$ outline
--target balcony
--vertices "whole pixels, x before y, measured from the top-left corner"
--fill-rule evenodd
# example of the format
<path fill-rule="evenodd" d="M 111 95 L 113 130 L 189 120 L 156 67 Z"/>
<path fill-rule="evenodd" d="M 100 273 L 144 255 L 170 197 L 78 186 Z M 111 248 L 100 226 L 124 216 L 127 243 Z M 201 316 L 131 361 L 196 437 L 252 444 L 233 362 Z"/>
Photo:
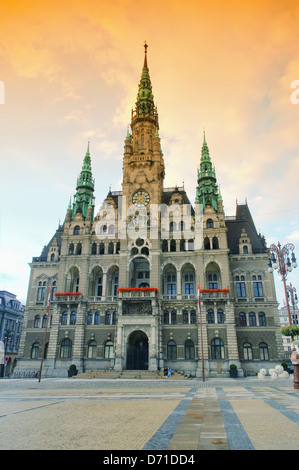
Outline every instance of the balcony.
<path fill-rule="evenodd" d="M 156 298 L 156 297 L 159 292 L 157 288 L 143 287 L 145 288 L 119 288 L 117 292 L 119 298 L 122 299 L 143 299 Z"/>
<path fill-rule="evenodd" d="M 230 291 L 229 289 L 204 289 L 200 290 L 200 298 L 202 301 L 209 300 L 214 300 L 219 301 L 228 300 Z"/>
<path fill-rule="evenodd" d="M 53 301 L 62 302 L 78 302 L 82 300 L 83 298 L 83 294 L 80 292 L 67 292 L 65 293 L 55 293 Z"/>

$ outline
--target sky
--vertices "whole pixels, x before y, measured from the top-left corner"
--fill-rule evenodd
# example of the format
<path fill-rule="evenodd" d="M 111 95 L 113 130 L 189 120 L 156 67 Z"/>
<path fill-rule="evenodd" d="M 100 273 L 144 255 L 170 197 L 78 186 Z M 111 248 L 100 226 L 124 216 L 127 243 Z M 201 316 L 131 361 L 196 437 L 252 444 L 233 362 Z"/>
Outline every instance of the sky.
<path fill-rule="evenodd" d="M 0 144 L 1 172 L 0 199 L 0 288 L 12 292 L 25 304 L 32 257 L 40 255 L 44 245 L 50 241 L 59 223 L 63 223 L 70 198 L 75 192 L 76 182 L 89 141 L 95 187 L 96 206 L 100 207 L 109 190 L 121 190 L 124 141 L 136 98 L 144 57 L 144 40 L 148 45 L 148 63 L 155 101 L 159 115 L 159 130 L 166 169 L 165 186 L 184 185 L 190 200 L 194 202 L 199 162 L 204 130 L 221 191 L 226 216 L 235 215 L 236 203 L 247 202 L 257 228 L 265 237 L 268 245 L 292 243 L 299 258 L 299 212 L 298 189 L 299 159 L 299 4 L 297 0 L 246 0 L 242 2 L 231 0 L 173 0 L 132 2 L 128 0 L 12 1 L 1 4 L 0 25 Z M 278 302 L 285 302 L 280 275 L 274 273 Z M 299 289 L 299 267 L 288 274 L 287 282 Z"/>

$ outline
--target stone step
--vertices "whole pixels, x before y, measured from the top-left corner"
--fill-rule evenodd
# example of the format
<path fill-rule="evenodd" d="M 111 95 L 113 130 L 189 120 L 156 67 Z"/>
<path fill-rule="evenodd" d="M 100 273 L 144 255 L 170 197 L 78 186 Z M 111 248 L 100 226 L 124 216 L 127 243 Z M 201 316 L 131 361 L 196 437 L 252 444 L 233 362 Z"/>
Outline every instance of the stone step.
<path fill-rule="evenodd" d="M 79 379 L 140 379 L 144 380 L 163 379 L 164 375 L 163 371 L 132 370 L 115 371 L 113 370 L 91 370 L 73 377 Z M 167 377 L 168 380 L 185 380 L 189 378 L 183 374 L 173 370 L 171 377 Z"/>

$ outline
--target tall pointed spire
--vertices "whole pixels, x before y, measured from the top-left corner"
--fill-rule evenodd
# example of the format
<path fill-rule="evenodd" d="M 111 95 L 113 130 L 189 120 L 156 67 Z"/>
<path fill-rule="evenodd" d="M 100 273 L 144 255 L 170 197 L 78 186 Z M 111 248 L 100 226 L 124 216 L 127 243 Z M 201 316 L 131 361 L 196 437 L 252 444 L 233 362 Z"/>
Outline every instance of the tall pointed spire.
<path fill-rule="evenodd" d="M 218 186 L 214 167 L 213 167 L 209 152 L 209 149 L 206 141 L 205 130 L 203 136 L 203 143 L 201 152 L 201 156 L 200 167 L 198 170 L 198 185 L 196 191 L 196 202 L 202 204 L 204 209 L 207 205 L 211 205 L 218 213 L 219 209 L 218 201 L 222 199 Z"/>
<path fill-rule="evenodd" d="M 82 213 L 83 218 L 86 218 L 88 208 L 90 204 L 90 200 L 93 200 L 94 184 L 94 180 L 92 176 L 91 162 L 89 146 L 89 141 L 88 143 L 87 150 L 84 158 L 82 168 L 79 177 L 77 178 L 76 193 L 74 197 L 73 210 L 73 216 L 78 212 Z"/>
<path fill-rule="evenodd" d="M 145 51 L 144 62 L 137 96 L 137 100 L 135 106 L 135 110 L 132 117 L 135 118 L 144 118 L 153 120 L 158 123 L 158 117 L 157 110 L 154 103 L 154 98 L 152 92 L 152 88 L 147 59 L 147 50 L 148 46 L 146 41 L 144 45 Z"/>

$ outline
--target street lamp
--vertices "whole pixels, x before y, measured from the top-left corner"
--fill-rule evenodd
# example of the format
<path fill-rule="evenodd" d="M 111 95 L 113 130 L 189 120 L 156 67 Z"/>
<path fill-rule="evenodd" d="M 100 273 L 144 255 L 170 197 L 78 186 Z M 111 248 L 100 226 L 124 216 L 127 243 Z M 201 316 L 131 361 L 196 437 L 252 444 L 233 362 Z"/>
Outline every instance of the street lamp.
<path fill-rule="evenodd" d="M 287 286 L 287 290 L 288 298 L 290 295 L 293 310 L 294 316 L 294 322 L 296 325 L 296 307 L 295 309 L 298 300 L 296 292 L 296 288 L 292 286 L 291 282 L 289 286 Z"/>
<path fill-rule="evenodd" d="M 288 300 L 286 284 L 286 280 L 287 274 L 297 267 L 297 264 L 294 252 L 294 244 L 288 243 L 282 247 L 278 241 L 277 247 L 275 244 L 271 244 L 271 245 L 268 251 L 269 258 L 268 269 L 269 272 L 273 272 L 273 269 L 277 269 L 279 274 L 281 275 L 284 286 L 285 296 L 288 315 L 289 325 L 292 325 L 290 311 Z M 291 261 L 290 258 L 290 253 L 291 255 Z"/>

